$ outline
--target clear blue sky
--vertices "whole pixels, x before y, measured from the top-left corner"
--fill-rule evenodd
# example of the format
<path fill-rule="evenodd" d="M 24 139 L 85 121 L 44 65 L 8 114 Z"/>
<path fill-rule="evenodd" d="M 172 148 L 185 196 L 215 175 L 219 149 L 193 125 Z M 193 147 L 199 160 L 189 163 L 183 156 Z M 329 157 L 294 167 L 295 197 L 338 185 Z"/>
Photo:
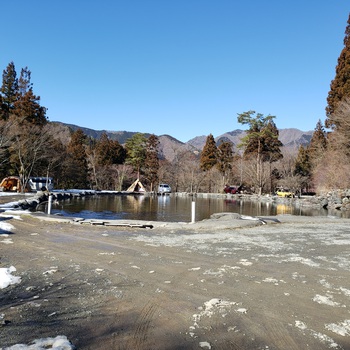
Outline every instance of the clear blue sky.
<path fill-rule="evenodd" d="M 324 121 L 327 94 L 343 44 L 344 34 L 350 10 L 349 0 L 267 0 L 216 0 L 124 0 L 63 0 L 59 1 L 43 0 L 12 0 L 2 2 L 0 66 L 1 71 L 13 60 L 18 74 L 25 65 L 31 70 L 34 93 L 41 96 L 41 104 L 48 108 L 47 115 L 50 121 L 59 121 L 99 130 L 121 130 L 154 133 L 158 135 L 169 134 L 184 142 L 196 136 L 212 134 L 216 137 L 227 131 L 247 128 L 237 122 L 237 114 L 250 110 L 276 116 L 275 122 L 279 128 L 298 128 L 305 131 L 314 129 L 318 120 Z"/>

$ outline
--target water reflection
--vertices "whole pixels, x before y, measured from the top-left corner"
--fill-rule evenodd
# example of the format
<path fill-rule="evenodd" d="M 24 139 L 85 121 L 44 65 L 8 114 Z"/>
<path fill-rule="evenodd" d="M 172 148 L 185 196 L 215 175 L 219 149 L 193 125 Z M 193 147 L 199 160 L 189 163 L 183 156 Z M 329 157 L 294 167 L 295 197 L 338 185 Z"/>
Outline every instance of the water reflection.
<path fill-rule="evenodd" d="M 191 209 L 192 197 L 162 196 L 154 196 L 132 195 L 123 196 L 117 195 L 96 195 L 70 199 L 53 204 L 51 212 L 54 214 L 61 214 L 67 216 L 81 217 L 87 219 L 128 219 L 158 221 L 187 222 L 191 222 Z M 341 217 L 345 217 L 343 213 L 339 212 L 329 212 L 324 209 L 301 209 L 290 205 L 259 201 L 225 199 L 219 198 L 195 198 L 196 217 L 196 221 L 198 221 L 209 218 L 211 214 L 221 212 L 231 212 L 238 213 L 242 215 L 259 216 L 265 216 L 281 214 L 301 215 L 310 216 L 321 216 L 332 215 Z"/>

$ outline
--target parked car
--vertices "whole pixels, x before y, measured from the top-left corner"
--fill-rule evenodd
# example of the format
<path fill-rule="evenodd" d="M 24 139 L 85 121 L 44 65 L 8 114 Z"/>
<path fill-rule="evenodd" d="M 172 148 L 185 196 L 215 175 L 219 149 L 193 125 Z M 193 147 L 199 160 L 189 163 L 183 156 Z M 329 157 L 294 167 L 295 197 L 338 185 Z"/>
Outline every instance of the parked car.
<path fill-rule="evenodd" d="M 295 193 L 289 190 L 290 189 L 285 189 L 281 188 L 276 190 L 276 194 L 280 197 L 286 197 L 290 198 L 295 197 Z"/>
<path fill-rule="evenodd" d="M 234 194 L 238 193 L 242 190 L 242 186 L 236 186 L 238 187 L 226 185 L 224 189 L 224 192 L 228 194 Z"/>
<path fill-rule="evenodd" d="M 171 193 L 171 187 L 167 184 L 159 184 L 158 189 L 158 193 L 163 194 L 167 193 Z"/>

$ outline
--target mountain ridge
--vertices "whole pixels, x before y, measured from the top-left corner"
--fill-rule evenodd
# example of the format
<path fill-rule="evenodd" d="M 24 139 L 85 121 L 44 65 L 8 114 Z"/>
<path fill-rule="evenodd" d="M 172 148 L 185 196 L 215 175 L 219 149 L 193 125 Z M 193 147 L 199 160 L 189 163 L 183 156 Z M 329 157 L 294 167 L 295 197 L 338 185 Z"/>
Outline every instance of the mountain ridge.
<path fill-rule="evenodd" d="M 174 159 L 177 154 L 188 151 L 198 154 L 203 148 L 206 142 L 207 135 L 201 135 L 193 138 L 186 142 L 183 142 L 168 134 L 158 135 L 159 140 L 159 152 L 161 157 L 170 161 Z M 296 128 L 287 128 L 283 129 L 279 129 L 279 138 L 285 148 L 295 151 L 302 145 L 304 146 L 309 144 L 312 137 L 313 131 L 303 131 Z M 79 126 L 74 124 L 70 124 L 59 122 L 53 122 L 67 127 L 74 131 L 80 129 L 88 136 L 97 139 L 105 132 L 111 140 L 117 140 L 121 145 L 125 144 L 126 140 L 138 132 L 126 131 L 96 130 Z M 246 133 L 246 131 L 239 129 L 236 129 L 215 137 L 216 144 L 219 144 L 225 141 L 233 142 L 235 150 Z M 148 138 L 152 133 L 143 133 Z"/>

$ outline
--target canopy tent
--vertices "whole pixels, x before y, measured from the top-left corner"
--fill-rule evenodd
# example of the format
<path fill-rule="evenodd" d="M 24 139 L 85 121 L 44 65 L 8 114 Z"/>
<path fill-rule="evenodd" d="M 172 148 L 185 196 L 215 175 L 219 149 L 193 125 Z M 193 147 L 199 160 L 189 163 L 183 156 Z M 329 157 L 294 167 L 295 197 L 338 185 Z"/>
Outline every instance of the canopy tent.
<path fill-rule="evenodd" d="M 6 177 L 1 181 L 0 186 L 0 190 L 2 191 L 21 192 L 22 189 L 21 184 L 20 178 L 16 176 L 8 176 L 10 177 Z M 26 192 L 31 190 L 27 184 Z"/>
<path fill-rule="evenodd" d="M 135 180 L 133 184 L 127 189 L 127 192 L 146 192 L 146 190 L 145 188 L 139 179 L 138 179 L 136 180 Z"/>

